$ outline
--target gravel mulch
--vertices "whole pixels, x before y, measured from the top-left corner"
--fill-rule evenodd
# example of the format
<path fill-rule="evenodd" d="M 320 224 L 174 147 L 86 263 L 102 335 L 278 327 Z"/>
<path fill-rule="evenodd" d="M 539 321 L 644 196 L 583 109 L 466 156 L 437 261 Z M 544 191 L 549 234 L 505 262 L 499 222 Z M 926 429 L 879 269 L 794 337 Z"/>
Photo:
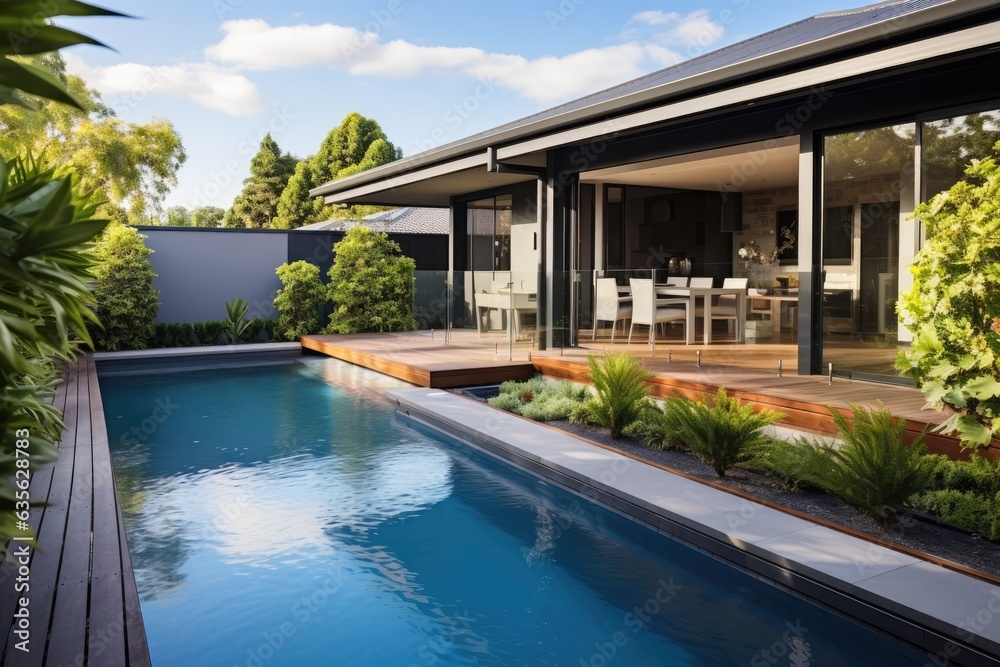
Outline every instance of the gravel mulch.
<path fill-rule="evenodd" d="M 698 478 L 708 480 L 780 506 L 806 513 L 833 523 L 852 529 L 995 576 L 1000 577 L 1000 545 L 964 532 L 903 515 L 898 526 L 887 530 L 841 501 L 821 492 L 796 490 L 789 490 L 776 480 L 760 474 L 740 469 L 731 469 L 721 481 L 713 470 L 690 453 L 679 451 L 659 451 L 648 448 L 631 439 L 612 439 L 606 430 L 570 424 L 566 421 L 554 421 L 548 425 L 648 461 L 668 467 Z"/>

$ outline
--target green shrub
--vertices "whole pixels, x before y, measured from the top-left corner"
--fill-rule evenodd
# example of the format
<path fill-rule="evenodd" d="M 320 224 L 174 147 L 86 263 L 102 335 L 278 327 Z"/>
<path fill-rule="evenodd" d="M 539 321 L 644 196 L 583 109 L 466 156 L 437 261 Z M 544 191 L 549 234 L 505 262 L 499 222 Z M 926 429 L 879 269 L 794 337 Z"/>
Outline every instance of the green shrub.
<path fill-rule="evenodd" d="M 121 350 L 144 349 L 154 332 L 154 322 L 158 309 L 158 291 L 153 288 L 154 273 L 149 260 L 150 253 L 137 229 L 123 225 L 115 225 L 108 228 L 94 249 L 99 262 L 92 272 L 96 282 L 94 293 L 97 300 L 96 314 L 101 323 L 101 327 L 91 327 L 97 349 L 114 351 Z"/>
<path fill-rule="evenodd" d="M 914 498 L 911 502 L 913 508 L 933 515 L 948 523 L 981 535 L 992 541 L 1000 541 L 1000 493 L 987 496 L 972 492 L 949 489 L 931 490 Z"/>
<path fill-rule="evenodd" d="M 209 346 L 225 344 L 228 340 L 225 334 L 226 326 L 226 321 L 208 321 L 206 322 L 192 323 L 192 327 L 195 339 L 195 345 Z"/>
<path fill-rule="evenodd" d="M 553 386 L 547 387 L 539 394 L 535 394 L 531 401 L 524 403 L 520 411 L 521 416 L 538 421 L 550 421 L 568 419 L 572 413 L 588 400 L 590 391 L 585 387 L 581 387 L 569 382 L 562 382 Z"/>
<path fill-rule="evenodd" d="M 707 401 L 684 401 L 676 404 L 675 417 L 680 430 L 680 438 L 703 462 L 712 467 L 719 476 L 724 477 L 728 468 L 751 459 L 757 448 L 764 443 L 763 428 L 784 416 L 769 410 L 755 411 L 752 404 L 742 404 L 737 398 L 729 396 L 721 386 L 714 398 Z"/>
<path fill-rule="evenodd" d="M 993 157 L 973 161 L 966 171 L 968 178 L 916 208 L 914 215 L 923 225 L 928 236 L 910 267 L 914 280 L 912 288 L 901 293 L 898 307 L 902 321 L 915 334 L 909 353 L 901 353 L 896 365 L 902 373 L 914 379 L 931 405 L 939 409 L 949 406 L 958 412 L 942 425 L 942 431 L 957 431 L 966 447 L 989 445 L 991 437 L 1000 435 L 1000 275 L 996 268 L 1000 262 L 1000 166 Z"/>
<path fill-rule="evenodd" d="M 248 331 L 250 326 L 250 320 L 245 319 L 249 308 L 248 303 L 243 299 L 238 297 L 226 303 L 227 316 L 223 323 L 225 336 L 229 344 L 234 345 L 244 342 L 248 335 Z"/>
<path fill-rule="evenodd" d="M 157 323 L 150 342 L 150 347 L 159 348 L 168 348 L 223 345 L 228 341 L 225 335 L 226 323 L 219 321 L 177 324 Z M 255 318 L 248 321 L 244 337 L 245 342 L 264 342 L 275 340 L 277 321 Z"/>
<path fill-rule="evenodd" d="M 830 457 L 822 448 L 809 441 L 802 439 L 795 443 L 773 438 L 765 438 L 750 459 L 739 465 L 747 469 L 762 471 L 767 475 L 779 479 L 792 488 L 806 488 L 823 489 L 812 480 L 823 477 L 826 470 L 832 465 Z"/>
<path fill-rule="evenodd" d="M 919 440 L 910 446 L 903 445 L 905 426 L 903 420 L 895 420 L 888 410 L 875 410 L 852 404 L 853 425 L 849 425 L 840 412 L 830 409 L 844 443 L 841 447 L 806 445 L 817 450 L 811 453 L 816 464 L 809 469 L 799 471 L 800 479 L 813 484 L 884 524 L 895 522 L 895 508 L 914 495 L 925 490 L 930 482 L 933 463 L 926 455 L 926 448 Z"/>
<path fill-rule="evenodd" d="M 51 403 L 59 380 L 54 360 L 71 360 L 79 342 L 91 344 L 87 323 L 97 321 L 91 309 L 94 299 L 87 287 L 95 259 L 86 246 L 105 226 L 107 221 L 95 219 L 95 207 L 74 194 L 70 178 L 57 178 L 54 173 L 31 159 L 0 160 L 0 256 L 5 273 L 0 285 L 0 435 L 0 559 L 9 554 L 10 537 L 32 537 L 31 531 L 18 528 L 16 511 L 22 511 L 25 490 L 15 478 L 27 453 L 36 472 L 58 455 L 54 444 L 60 440 L 64 428 L 61 412 Z M 13 21 L 28 16 L 30 8 L 0 7 L 0 17 Z M 0 74 L 0 89 L 9 82 Z"/>
<path fill-rule="evenodd" d="M 604 357 L 588 356 L 589 374 L 597 395 L 573 411 L 569 418 L 576 423 L 587 423 L 609 428 L 614 439 L 620 437 L 624 429 L 637 420 L 643 414 L 651 409 L 652 403 L 648 400 L 649 388 L 646 383 L 655 376 L 643 368 L 639 360 L 625 353 L 610 353 Z"/>
<path fill-rule="evenodd" d="M 646 446 L 657 450 L 680 449 L 688 449 L 687 445 L 682 436 L 679 412 L 687 409 L 686 405 L 687 399 L 676 397 L 665 401 L 662 409 L 653 406 L 642 414 L 639 419 L 626 427 L 623 431 L 624 435 L 637 439 Z"/>
<path fill-rule="evenodd" d="M 320 329 L 319 318 L 321 306 L 326 298 L 326 289 L 321 280 L 318 266 L 303 260 L 277 267 L 276 272 L 282 283 L 282 287 L 273 301 L 279 315 L 277 327 L 282 338 L 292 341 L 296 340 L 301 336 L 317 333 Z"/>
<path fill-rule="evenodd" d="M 580 387 L 569 382 L 562 382 L 555 384 L 547 384 L 539 377 L 523 382 L 509 381 L 501 384 L 499 396 L 487 400 L 489 404 L 495 407 L 519 414 L 527 418 L 539 421 L 549 421 L 565 419 L 588 398 L 589 393 L 586 387 Z"/>
<path fill-rule="evenodd" d="M 349 230 L 343 239 L 334 246 L 336 256 L 330 271 L 329 297 L 333 303 L 333 312 L 325 333 L 354 333 L 408 331 L 415 330 L 417 325 L 413 312 L 415 284 L 415 261 L 403 255 L 398 245 L 384 233 L 376 233 L 362 225 Z"/>
<path fill-rule="evenodd" d="M 991 497 L 1000 492 L 1000 461 L 992 462 L 979 455 L 975 454 L 967 461 L 956 461 L 942 455 L 931 455 L 927 457 L 931 463 L 930 486 L 935 489 L 947 489 L 972 492 Z"/>

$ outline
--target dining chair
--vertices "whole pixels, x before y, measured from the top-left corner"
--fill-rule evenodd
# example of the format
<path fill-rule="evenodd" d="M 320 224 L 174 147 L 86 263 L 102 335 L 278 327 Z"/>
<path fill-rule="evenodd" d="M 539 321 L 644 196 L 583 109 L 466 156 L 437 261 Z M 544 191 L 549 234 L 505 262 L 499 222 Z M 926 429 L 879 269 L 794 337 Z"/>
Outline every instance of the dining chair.
<path fill-rule="evenodd" d="M 667 279 L 663 286 L 688 287 L 688 277 L 684 276 L 674 276 Z"/>
<path fill-rule="evenodd" d="M 712 288 L 714 285 L 714 279 L 711 277 L 692 277 L 690 279 L 689 286 L 695 288 Z"/>
<path fill-rule="evenodd" d="M 629 344 L 636 324 L 650 326 L 650 332 L 649 336 L 651 343 L 655 338 L 655 326 L 660 323 L 673 322 L 685 322 L 688 316 L 689 299 L 684 298 L 656 299 L 654 309 L 654 291 L 652 279 L 638 279 L 632 278 L 630 282 L 632 294 L 632 319 L 629 331 Z"/>
<path fill-rule="evenodd" d="M 633 309 L 631 302 L 631 297 L 619 295 L 618 286 L 614 278 L 598 278 L 596 282 L 593 339 L 595 341 L 599 322 L 612 321 L 611 336 L 611 341 L 614 342 L 615 330 L 618 321 L 622 321 L 624 330 L 624 322 L 631 318 Z"/>
<path fill-rule="evenodd" d="M 731 334 L 738 323 L 737 295 L 725 294 L 719 296 L 717 302 L 713 305 L 711 317 L 712 321 L 719 320 L 725 320 L 730 321 L 727 328 Z M 723 288 L 738 288 L 747 290 L 748 278 L 725 278 L 723 284 Z M 703 312 L 699 306 L 698 312 L 698 316 L 702 316 Z"/>

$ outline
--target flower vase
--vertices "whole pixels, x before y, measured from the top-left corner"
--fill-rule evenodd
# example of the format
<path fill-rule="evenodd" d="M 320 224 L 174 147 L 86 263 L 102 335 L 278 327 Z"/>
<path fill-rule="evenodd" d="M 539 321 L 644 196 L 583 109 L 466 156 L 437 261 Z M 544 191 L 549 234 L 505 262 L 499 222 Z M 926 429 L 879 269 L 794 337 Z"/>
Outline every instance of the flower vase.
<path fill-rule="evenodd" d="M 757 294 L 765 295 L 772 294 L 776 286 L 776 279 L 780 267 L 776 264 L 749 263 L 747 269 L 748 287 L 752 290 L 757 290 Z"/>

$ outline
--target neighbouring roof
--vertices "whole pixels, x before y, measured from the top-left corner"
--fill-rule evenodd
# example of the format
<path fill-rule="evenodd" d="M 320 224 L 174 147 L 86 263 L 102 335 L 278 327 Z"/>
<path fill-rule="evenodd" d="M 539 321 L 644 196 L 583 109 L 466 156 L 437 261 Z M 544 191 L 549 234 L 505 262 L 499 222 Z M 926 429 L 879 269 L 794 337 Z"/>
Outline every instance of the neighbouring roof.
<path fill-rule="evenodd" d="M 316 231 L 345 231 L 362 224 L 377 232 L 417 234 L 449 234 L 449 210 L 440 208 L 418 207 L 403 207 L 387 211 L 373 214 L 360 219 L 342 219 L 319 222 L 304 226 L 295 230 Z"/>
<path fill-rule="evenodd" d="M 892 0 L 858 8 L 819 14 L 666 68 L 474 135 L 402 159 L 342 180 L 329 182 L 310 191 L 313 196 L 341 192 L 479 152 L 490 146 L 501 146 L 589 122 L 622 114 L 631 109 L 683 98 L 703 89 L 763 76 L 782 68 L 793 68 L 807 61 L 831 61 L 839 54 L 859 48 L 878 49 L 888 36 L 940 25 L 944 21 L 993 7 L 997 4 L 989 0 Z"/>

